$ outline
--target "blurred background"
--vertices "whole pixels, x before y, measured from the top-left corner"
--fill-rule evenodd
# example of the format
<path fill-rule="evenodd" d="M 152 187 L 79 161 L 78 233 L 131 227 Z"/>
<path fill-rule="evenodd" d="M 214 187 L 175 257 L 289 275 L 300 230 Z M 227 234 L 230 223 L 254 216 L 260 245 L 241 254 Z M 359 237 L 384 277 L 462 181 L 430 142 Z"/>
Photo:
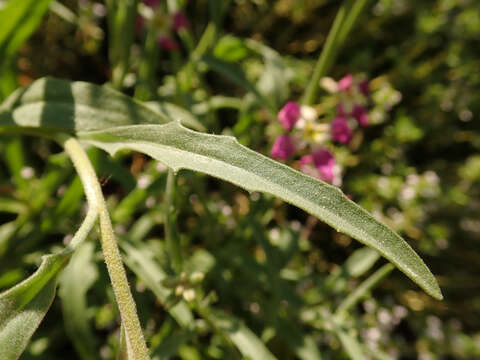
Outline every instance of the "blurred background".
<path fill-rule="evenodd" d="M 324 359 L 349 359 L 357 344 L 362 350 L 362 359 L 480 359 L 480 122 L 480 2 L 476 0 L 371 0 L 342 49 L 328 76 L 337 81 L 349 73 L 367 78 L 371 86 L 370 126 L 357 131 L 350 145 L 333 148 L 342 170 L 342 191 L 405 237 L 436 276 L 446 299 L 435 301 L 398 271 L 392 272 L 350 309 L 341 331 L 329 322 L 329 316 L 342 300 L 385 263 L 359 244 L 299 210 L 269 196 L 248 193 L 229 184 L 186 171 L 179 174 L 176 200 L 178 225 L 188 269 L 201 271 L 205 278 L 196 292 L 198 302 L 242 319 L 278 359 L 317 359 L 315 350 L 298 351 L 307 343 L 316 347 Z M 235 0 L 222 2 L 193 0 L 172 2 L 143 1 L 136 16 L 128 67 L 117 89 L 153 105 L 172 102 L 200 121 L 208 133 L 235 135 L 241 143 L 268 156 L 279 127 L 275 115 L 286 101 L 301 98 L 341 2 L 317 0 Z M 10 287 L 33 270 L 41 255 L 61 246 L 81 220 L 84 208 L 81 186 L 68 161 L 55 145 L 43 140 L 1 134 L 0 177 L 0 291 Z M 32 34 L 1 67 L 0 79 L 3 99 L 18 86 L 26 86 L 39 77 L 50 76 L 103 84 L 112 79 L 112 36 L 105 2 L 86 0 L 52 1 Z M 60 284 L 60 293 L 22 359 L 62 359 L 67 352 L 70 359 L 114 359 L 119 319 L 97 241 L 89 242 L 81 271 L 87 280 L 77 295 L 86 302 L 79 305 L 86 320 L 80 320 L 81 333 L 69 324 L 68 314 L 76 314 L 65 299 L 68 280 Z M 113 160 L 99 150 L 88 150 L 100 176 L 127 259 L 132 244 L 146 251 L 160 264 L 165 263 L 162 222 L 165 169 L 141 154 L 123 154 Z M 131 259 L 131 281 L 148 341 L 157 359 L 235 359 L 244 356 L 218 333 L 210 316 L 195 308 L 195 334 L 179 325 L 133 270 Z M 323 119 L 331 118 L 336 95 L 322 89 L 314 106 Z M 171 7 L 188 22 L 162 40 Z M 216 38 L 197 59 L 196 52 L 209 25 Z M 69 273 L 70 281 L 82 282 L 82 278 Z M 342 330 L 355 341 L 354 345 L 342 336 Z M 263 106 L 257 93 L 271 105 Z"/>

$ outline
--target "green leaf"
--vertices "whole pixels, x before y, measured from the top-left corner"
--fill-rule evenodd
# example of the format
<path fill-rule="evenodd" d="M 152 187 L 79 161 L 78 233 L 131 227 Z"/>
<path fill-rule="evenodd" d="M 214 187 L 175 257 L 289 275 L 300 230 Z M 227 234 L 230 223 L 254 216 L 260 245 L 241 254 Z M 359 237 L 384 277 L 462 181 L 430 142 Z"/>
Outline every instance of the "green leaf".
<path fill-rule="evenodd" d="M 362 360 L 366 358 L 366 357 L 362 349 L 361 345 L 355 337 L 343 326 L 337 325 L 335 328 L 335 332 L 341 342 L 343 347 L 349 356 L 353 360 Z"/>
<path fill-rule="evenodd" d="M 394 269 L 393 265 L 389 264 L 386 264 L 379 269 L 358 286 L 355 290 L 348 295 L 337 308 L 336 313 L 337 315 L 341 315 L 346 312 L 350 309 L 359 301 L 367 295 L 369 291 L 375 287 L 378 283 Z"/>
<path fill-rule="evenodd" d="M 322 357 L 318 349 L 318 346 L 315 341 L 313 337 L 309 335 L 305 335 L 302 337 L 302 341 L 297 348 L 294 349 L 296 354 L 300 360 L 321 360 Z"/>
<path fill-rule="evenodd" d="M 23 131 L 17 126 L 28 126 L 27 131 L 35 133 L 76 132 L 79 139 L 103 149 L 112 154 L 121 149 L 128 149 L 143 152 L 162 162 L 176 171 L 184 168 L 205 173 L 233 183 L 248 190 L 270 193 L 306 211 L 340 231 L 375 249 L 395 265 L 428 293 L 438 299 L 442 298 L 437 282 L 422 260 L 400 236 L 349 199 L 337 188 L 306 175 L 242 146 L 232 137 L 203 134 L 185 128 L 177 122 L 166 122 L 170 119 L 150 110 L 141 104 L 115 91 L 85 83 L 70 83 L 60 80 L 44 79 L 36 82 L 31 86 L 12 95 L 0 109 L 0 130 Z M 119 126 L 133 123 L 144 124 L 149 122 L 162 125 L 151 125 Z"/>
<path fill-rule="evenodd" d="M 199 121 L 195 116 L 186 110 L 174 104 L 170 103 L 162 102 L 151 101 L 149 102 L 145 102 L 145 105 L 154 111 L 162 114 L 166 117 L 172 119 L 178 120 L 184 125 L 192 129 L 199 131 L 206 131 L 205 127 Z"/>
<path fill-rule="evenodd" d="M 125 241 L 119 239 L 119 244 L 126 255 L 124 259 L 125 263 L 145 284 L 157 297 L 164 305 L 168 303 L 169 298 L 173 291 L 167 288 L 162 285 L 162 281 L 167 278 L 167 274 L 152 257 L 152 252 L 142 246 L 134 247 L 130 245 Z M 192 313 L 184 301 L 179 301 L 177 304 L 167 309 L 173 318 L 185 329 L 190 329 L 194 324 L 194 318 Z"/>
<path fill-rule="evenodd" d="M 336 293 L 345 290 L 349 279 L 361 276 L 371 268 L 379 258 L 380 256 L 378 252 L 368 247 L 364 247 L 359 249 L 358 249 L 352 253 L 341 267 L 336 269 L 326 278 L 325 283 L 327 287 Z"/>
<path fill-rule="evenodd" d="M 243 87 L 255 95 L 260 104 L 266 107 L 273 112 L 273 106 L 259 91 L 256 86 L 249 81 L 241 66 L 236 63 L 221 60 L 211 55 L 204 55 L 201 60 L 206 63 L 209 68 L 218 73 L 224 76 L 237 85 Z"/>
<path fill-rule="evenodd" d="M 0 28 L 0 61 L 5 57 L 12 55 L 33 32 L 40 23 L 44 14 L 48 9 L 49 4 L 51 0 L 14 0 L 8 2 L 0 11 L 0 24 L 3 24 Z"/>
<path fill-rule="evenodd" d="M 303 209 L 340 231 L 377 250 L 432 296 L 441 299 L 442 295 L 435 279 L 421 259 L 401 237 L 385 225 L 379 222 L 358 205 L 351 201 L 337 188 L 306 175 L 240 145 L 233 137 L 202 134 L 185 128 L 175 121 L 164 125 L 143 125 L 119 127 L 103 131 L 78 133 L 79 138 L 112 154 L 122 149 L 127 149 L 143 152 L 162 162 L 176 171 L 184 168 L 205 173 L 233 183 L 250 191 L 257 191 L 269 193 Z"/>
<path fill-rule="evenodd" d="M 60 276 L 60 280 L 59 295 L 62 300 L 62 307 L 66 331 L 72 342 L 79 356 L 85 360 L 95 360 L 98 356 L 98 352 L 94 335 L 86 315 L 88 309 L 86 299 L 86 293 L 98 277 L 97 269 L 93 261 L 94 249 L 94 244 L 90 242 L 81 243 L 76 250 L 69 264 Z"/>
<path fill-rule="evenodd" d="M 161 344 L 154 349 L 152 349 L 152 360 L 167 360 L 173 358 L 178 352 L 180 347 L 184 344 L 191 340 L 193 336 L 192 332 L 186 331 L 178 331 L 162 341 Z"/>
<path fill-rule="evenodd" d="M 263 96 L 271 101 L 278 110 L 283 105 L 289 96 L 289 83 L 294 75 L 293 71 L 288 69 L 279 53 L 265 45 L 259 42 L 252 40 L 246 40 L 245 42 L 248 47 L 252 50 L 263 56 L 264 60 L 264 68 L 256 86 Z"/>
<path fill-rule="evenodd" d="M 241 353 L 244 356 L 253 360 L 276 360 L 276 357 L 272 354 L 261 340 L 240 320 L 231 315 L 219 310 L 207 309 L 209 310 L 202 310 L 201 315 L 207 319 L 214 327 L 232 341 Z"/>
<path fill-rule="evenodd" d="M 245 46 L 245 42 L 241 39 L 237 37 L 230 35 L 225 35 L 218 41 L 213 51 L 213 55 L 217 58 L 229 62 L 233 62 L 240 61 L 246 58 L 249 52 L 247 47 Z"/>
<path fill-rule="evenodd" d="M 204 129 L 203 125 L 189 112 L 173 104 L 167 103 L 142 103 L 115 90 L 108 86 L 100 86 L 84 82 L 73 82 L 52 78 L 43 78 L 32 83 L 29 87 L 17 90 L 0 106 L 0 126 L 5 131 L 20 125 L 39 135 L 50 135 L 51 130 L 64 132 L 72 134 L 76 131 L 99 130 L 117 126 L 139 124 L 164 124 L 173 120 L 178 120 L 186 126 L 199 130 Z"/>
<path fill-rule="evenodd" d="M 66 265 L 72 253 L 63 253 L 44 256 L 41 264 L 38 270 L 27 279 L 10 289 L 0 295 L 0 359 L 5 360 L 14 360 L 18 358 L 24 350 L 33 334 L 39 325 L 49 308 L 55 296 L 58 274 Z"/>
<path fill-rule="evenodd" d="M 0 10 L 0 72 L 1 76 L 0 87 L 0 98 L 1 100 L 15 90 L 17 86 L 16 66 L 14 56 L 19 47 L 23 44 L 39 25 L 48 7 L 51 0 L 12 0 L 7 2 Z"/>
<path fill-rule="evenodd" d="M 50 135 L 52 131 L 57 132 L 75 133 L 75 131 L 99 130 L 122 125 L 145 124 L 163 124 L 173 120 L 160 113 L 148 108 L 141 103 L 106 86 L 99 86 L 83 82 L 70 82 L 58 79 L 44 78 L 33 82 L 29 87 L 18 90 L 9 97 L 0 108 L 0 127 L 6 130 L 20 126 L 28 128 L 36 134 Z"/>

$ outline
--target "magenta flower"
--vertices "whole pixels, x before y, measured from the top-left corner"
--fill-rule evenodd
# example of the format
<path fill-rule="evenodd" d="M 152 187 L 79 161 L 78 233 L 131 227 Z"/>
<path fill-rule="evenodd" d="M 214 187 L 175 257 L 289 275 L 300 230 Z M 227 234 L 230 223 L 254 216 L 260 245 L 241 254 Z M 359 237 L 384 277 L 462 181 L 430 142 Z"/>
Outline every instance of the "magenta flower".
<path fill-rule="evenodd" d="M 350 141 L 352 136 L 352 132 L 348 125 L 347 121 L 346 121 L 345 117 L 336 117 L 331 123 L 331 127 L 330 129 L 333 140 L 337 141 L 343 144 L 348 144 Z"/>
<path fill-rule="evenodd" d="M 348 91 L 352 85 L 353 83 L 354 78 L 352 74 L 348 74 L 338 81 L 338 90 L 341 91 Z"/>
<path fill-rule="evenodd" d="M 182 29 L 188 28 L 190 26 L 188 21 L 184 13 L 182 12 L 175 12 L 177 13 L 173 14 L 173 24 L 172 26 L 174 31 L 177 32 Z"/>
<path fill-rule="evenodd" d="M 366 108 L 360 105 L 355 105 L 352 115 L 357 120 L 360 125 L 364 127 L 369 125 L 369 121 L 368 114 Z"/>
<path fill-rule="evenodd" d="M 314 175 L 324 181 L 332 183 L 334 180 L 335 175 L 334 174 L 335 160 L 332 154 L 326 149 L 321 149 L 309 155 L 304 156 L 300 159 L 301 171 L 310 175 Z M 312 171 L 312 164 L 316 170 L 315 175 Z"/>
<path fill-rule="evenodd" d="M 369 95 L 369 84 L 367 80 L 362 80 L 358 85 L 358 87 L 361 93 L 366 97 L 370 96 Z"/>
<path fill-rule="evenodd" d="M 272 148 L 271 153 L 271 157 L 278 158 L 283 160 L 287 160 L 291 156 L 292 156 L 295 151 L 295 145 L 291 137 L 287 134 L 282 134 L 277 137 Z"/>
<path fill-rule="evenodd" d="M 158 44 L 163 50 L 168 51 L 175 51 L 179 49 L 179 46 L 177 42 L 173 39 L 166 35 L 162 35 L 157 38 L 157 42 Z"/>
<path fill-rule="evenodd" d="M 289 100 L 279 112 L 277 117 L 279 121 L 283 126 L 286 130 L 290 130 L 300 117 L 300 107 L 296 102 L 290 101 Z"/>
<path fill-rule="evenodd" d="M 324 181 L 333 182 L 334 178 L 334 168 L 336 163 L 333 155 L 326 149 L 320 149 L 312 154 L 313 162 L 315 166 L 319 172 L 319 178 Z"/>

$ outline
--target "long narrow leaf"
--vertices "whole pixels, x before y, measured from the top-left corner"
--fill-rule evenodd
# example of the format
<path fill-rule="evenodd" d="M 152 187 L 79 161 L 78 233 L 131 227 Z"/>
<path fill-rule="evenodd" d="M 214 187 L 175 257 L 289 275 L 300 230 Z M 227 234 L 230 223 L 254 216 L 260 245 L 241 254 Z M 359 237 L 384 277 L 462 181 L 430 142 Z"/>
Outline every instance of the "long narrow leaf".
<path fill-rule="evenodd" d="M 435 279 L 421 259 L 401 237 L 350 200 L 337 188 L 306 175 L 242 146 L 232 137 L 210 135 L 188 130 L 177 122 L 172 122 L 135 101 L 110 89 L 84 83 L 69 83 L 61 80 L 45 79 L 36 82 L 30 87 L 11 96 L 0 109 L 0 130 L 27 131 L 42 134 L 61 132 L 75 132 L 80 139 L 108 151 L 112 154 L 121 149 L 128 149 L 143 152 L 162 162 L 177 171 L 183 168 L 205 173 L 233 183 L 250 191 L 259 191 L 272 194 L 310 213 L 340 231 L 377 250 L 433 297 L 441 299 L 442 295 Z M 155 123 L 164 125 L 143 125 L 119 126 L 137 124 Z"/>
<path fill-rule="evenodd" d="M 119 242 L 122 249 L 126 254 L 124 260 L 126 264 L 145 284 L 156 295 L 160 302 L 164 304 L 168 302 L 169 295 L 171 295 L 172 290 L 167 288 L 162 285 L 162 281 L 168 276 L 163 270 L 152 258 L 152 254 L 146 249 L 142 247 L 137 249 L 133 247 L 126 242 L 121 240 Z M 194 324 L 194 318 L 192 313 L 184 301 L 180 301 L 175 305 L 167 310 L 175 320 L 185 329 L 191 329 Z"/>
<path fill-rule="evenodd" d="M 346 197 L 339 189 L 306 175 L 255 152 L 241 145 L 232 137 L 203 134 L 186 129 L 177 122 L 172 122 L 165 125 L 143 125 L 119 127 L 102 131 L 78 133 L 80 138 L 113 154 L 122 148 L 143 152 L 162 162 L 177 171 L 183 168 L 205 173 L 233 183 L 250 191 L 258 191 L 272 194 L 309 212 L 336 229 L 377 250 L 432 296 L 438 298 L 442 297 L 435 279 L 421 259 L 401 237 Z"/>
<path fill-rule="evenodd" d="M 219 331 L 232 341 L 242 354 L 244 356 L 254 360 L 276 360 L 276 358 L 256 335 L 240 320 L 231 315 L 219 310 L 214 310 L 210 309 L 207 311 L 202 311 L 202 316 L 206 317 L 214 326 Z"/>
<path fill-rule="evenodd" d="M 95 360 L 97 356 L 96 340 L 87 316 L 85 316 L 87 309 L 86 293 L 98 277 L 98 271 L 93 261 L 94 251 L 94 244 L 90 242 L 86 242 L 81 244 L 75 252 L 69 264 L 60 276 L 60 280 L 59 295 L 62 300 L 62 308 L 65 321 L 65 328 L 79 356 L 85 360 Z"/>
<path fill-rule="evenodd" d="M 49 4 L 51 0 L 23 0 L 21 1 L 9 1 L 6 6 L 0 9 L 0 24 L 2 24 L 0 28 L 0 55 L 2 57 L 13 54 L 18 48 L 32 33 L 39 24 L 44 14 L 48 9 Z"/>

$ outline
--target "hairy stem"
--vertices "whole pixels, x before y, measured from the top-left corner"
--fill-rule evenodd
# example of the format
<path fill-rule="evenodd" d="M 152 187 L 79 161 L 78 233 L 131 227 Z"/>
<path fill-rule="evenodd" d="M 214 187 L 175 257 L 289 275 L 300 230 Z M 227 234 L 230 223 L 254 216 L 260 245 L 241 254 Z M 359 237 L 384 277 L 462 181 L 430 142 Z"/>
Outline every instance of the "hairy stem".
<path fill-rule="evenodd" d="M 94 225 L 98 217 L 98 211 L 96 207 L 89 206 L 89 208 L 86 216 L 80 227 L 75 234 L 73 238 L 69 244 L 68 248 L 73 250 L 87 237 Z"/>
<path fill-rule="evenodd" d="M 128 359 L 137 360 L 144 360 L 149 359 L 148 349 L 145 343 L 135 304 L 130 289 L 120 253 L 115 237 L 103 194 L 95 172 L 92 165 L 85 152 L 79 143 L 75 138 L 69 138 L 63 141 L 64 149 L 70 157 L 79 175 L 82 182 L 90 209 L 99 214 L 102 249 L 114 292 L 121 316 L 122 326 L 125 332 L 125 337 L 128 354 Z"/>

